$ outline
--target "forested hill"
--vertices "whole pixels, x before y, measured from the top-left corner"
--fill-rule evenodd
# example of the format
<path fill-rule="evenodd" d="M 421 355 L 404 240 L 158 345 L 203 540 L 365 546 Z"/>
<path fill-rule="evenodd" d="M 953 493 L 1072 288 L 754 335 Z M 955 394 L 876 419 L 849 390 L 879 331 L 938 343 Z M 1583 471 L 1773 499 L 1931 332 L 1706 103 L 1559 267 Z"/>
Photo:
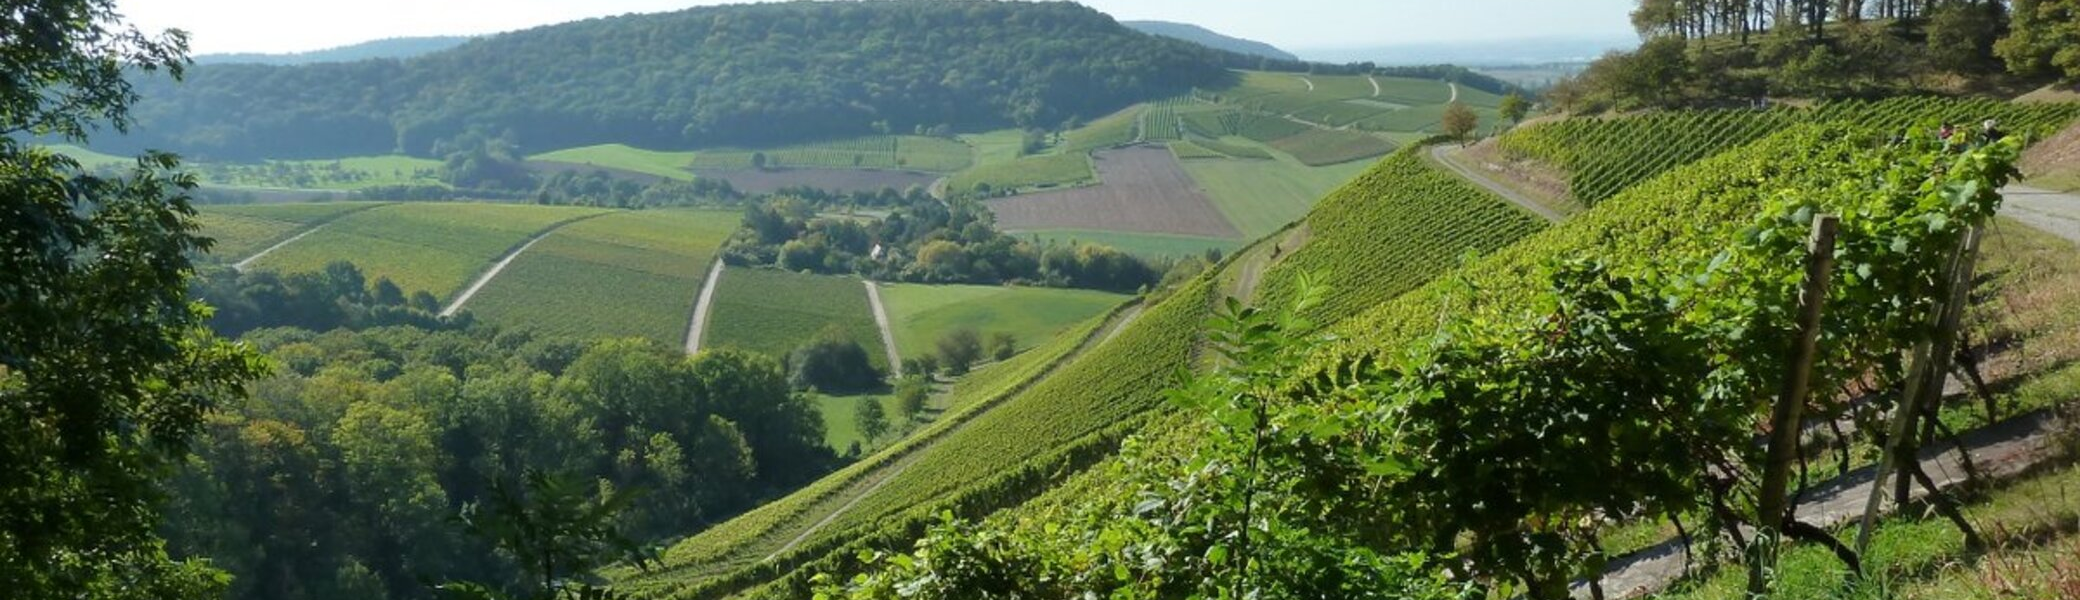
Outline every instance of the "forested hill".
<path fill-rule="evenodd" d="M 1254 56 L 1286 61 L 1299 61 L 1299 57 L 1267 43 L 1229 36 L 1192 24 L 1161 21 L 1126 21 L 1121 24 L 1141 32 L 1185 40 L 1213 48 Z"/>
<path fill-rule="evenodd" d="M 393 59 L 409 58 L 456 47 L 474 38 L 467 36 L 434 36 L 430 37 L 404 37 L 375 40 L 328 49 L 305 52 L 272 54 L 266 53 L 233 53 L 201 55 L 193 57 L 196 64 L 251 64 L 292 65 L 328 62 L 342 62 L 384 58 Z"/>
<path fill-rule="evenodd" d="M 895 0 L 883 2 L 803 2 L 695 8 L 679 12 L 595 19 L 503 34 L 417 58 L 292 66 L 204 65 L 191 69 L 184 84 L 157 78 L 140 83 L 136 133 L 98 145 L 123 152 L 156 147 L 206 158 L 312 157 L 391 152 L 425 155 L 468 132 L 507 138 L 529 151 L 611 142 L 661 148 L 772 143 L 949 125 L 958 128 L 1017 126 L 1054 127 L 1069 119 L 1098 117 L 1135 102 L 1185 93 L 1193 86 L 1216 87 L 1231 76 L 1228 66 L 1254 66 L 1259 60 L 1128 29 L 1102 13 L 1067 2 L 954 2 Z"/>

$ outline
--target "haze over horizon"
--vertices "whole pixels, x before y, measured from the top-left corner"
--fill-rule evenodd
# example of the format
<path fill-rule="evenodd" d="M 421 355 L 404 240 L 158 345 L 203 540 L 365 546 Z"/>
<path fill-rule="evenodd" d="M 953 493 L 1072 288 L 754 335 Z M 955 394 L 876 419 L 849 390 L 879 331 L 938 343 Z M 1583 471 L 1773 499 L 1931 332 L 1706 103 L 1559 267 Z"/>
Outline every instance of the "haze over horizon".
<path fill-rule="evenodd" d="M 1630 0 L 1575 0 L 1564 3 L 1538 0 L 1462 0 L 1448 4 L 1398 0 L 1291 0 L 1273 8 L 1258 0 L 1080 0 L 1084 4 L 1123 20 L 1158 20 L 1191 23 L 1228 35 L 1266 42 L 1294 52 L 1449 42 L 1496 41 L 1530 38 L 1592 38 L 1630 35 Z M 117 0 L 122 13 L 143 30 L 179 28 L 190 32 L 193 54 L 248 53 L 289 53 L 328 49 L 382 38 L 489 34 L 584 19 L 633 13 L 667 12 L 697 6 L 743 3 L 739 0 L 445 0 L 441 2 L 370 0 L 350 4 L 304 0 Z"/>

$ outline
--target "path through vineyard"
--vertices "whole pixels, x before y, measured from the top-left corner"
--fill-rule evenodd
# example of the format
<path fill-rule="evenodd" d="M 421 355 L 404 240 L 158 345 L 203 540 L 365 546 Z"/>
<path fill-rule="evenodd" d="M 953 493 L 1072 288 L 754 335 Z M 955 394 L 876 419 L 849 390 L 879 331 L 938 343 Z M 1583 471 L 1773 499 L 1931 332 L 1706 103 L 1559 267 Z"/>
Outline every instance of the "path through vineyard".
<path fill-rule="evenodd" d="M 920 445 L 880 470 L 880 474 L 867 476 L 851 487 L 859 490 L 842 504 L 762 558 L 759 562 L 768 562 L 798 546 L 826 526 L 845 514 L 855 506 L 899 476 L 926 454 L 929 448 L 929 443 Z M 1144 307 L 1139 304 L 1119 311 L 1075 349 L 1057 359 L 1047 368 L 998 395 L 992 404 L 1018 396 L 1033 385 L 1045 379 L 1056 370 L 1071 363 L 1080 356 L 1111 340 L 1113 336 L 1133 322 L 1141 313 Z M 950 437 L 990 410 L 994 406 L 985 406 L 966 412 L 958 423 L 933 433 L 933 441 Z"/>
<path fill-rule="evenodd" d="M 1564 219 L 1564 215 L 1533 200 L 1501 184 L 1456 160 L 1449 152 L 1450 147 L 1446 145 L 1436 145 L 1431 148 L 1431 154 L 1437 163 L 1443 165 L 1463 179 L 1481 187 L 1518 205 L 1528 211 L 1556 223 Z"/>
<path fill-rule="evenodd" d="M 891 374 L 896 378 L 901 378 L 903 375 L 901 358 L 893 335 L 878 284 L 870 279 L 864 281 L 873 316 L 880 335 Z"/>
<path fill-rule="evenodd" d="M 528 249 L 561 228 L 574 223 L 611 213 L 604 212 L 591 215 L 569 219 L 552 224 L 538 232 L 522 244 L 510 251 L 483 273 L 445 308 L 439 313 L 441 317 L 451 317 L 458 313 L 466 304 L 471 299 L 516 259 Z"/>
<path fill-rule="evenodd" d="M 2005 197 L 2002 214 L 2035 228 L 2080 244 L 2080 195 L 2053 192 L 2021 185 L 2012 185 L 2002 190 Z"/>
<path fill-rule="evenodd" d="M 723 274 L 725 265 L 722 260 L 717 259 L 711 268 L 698 295 L 685 344 L 686 352 L 690 355 L 698 353 L 712 306 L 712 302 L 719 280 Z"/>
<path fill-rule="evenodd" d="M 1982 476 L 1996 480 L 2021 476 L 2033 467 L 2053 459 L 2060 453 L 2056 435 L 2068 426 L 2049 411 L 2042 411 L 1962 434 L 1973 464 Z M 1681 539 L 1673 539 L 1613 561 L 1601 581 L 1608 598 L 1637 598 L 1665 589 L 1696 565 L 1687 562 Z M 1804 491 L 1796 514 L 1799 519 L 1825 529 L 1858 519 L 1870 494 L 1875 467 L 1866 467 Z M 1920 454 L 1922 469 L 1945 490 L 1966 482 L 1966 473 L 1955 447 L 1946 441 L 1931 444 Z M 1589 598 L 1590 591 L 1585 583 L 1578 583 L 1573 591 L 1576 598 Z M 1925 490 L 1915 486 L 1914 498 L 1922 498 Z"/>
<path fill-rule="evenodd" d="M 363 207 L 345 211 L 309 225 L 306 229 L 263 250 L 239 261 L 233 265 L 233 269 L 240 272 L 246 271 L 253 263 L 283 247 L 300 240 L 326 227 L 333 221 L 348 215 L 389 205 L 393 203 L 374 203 Z"/>

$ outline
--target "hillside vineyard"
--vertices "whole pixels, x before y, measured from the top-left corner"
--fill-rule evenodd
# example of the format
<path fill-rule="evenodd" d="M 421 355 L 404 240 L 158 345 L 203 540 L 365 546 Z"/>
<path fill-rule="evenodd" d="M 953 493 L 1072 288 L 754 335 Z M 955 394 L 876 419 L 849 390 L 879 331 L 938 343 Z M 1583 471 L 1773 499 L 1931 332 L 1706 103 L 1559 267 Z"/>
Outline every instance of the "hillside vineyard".
<path fill-rule="evenodd" d="M 47 0 L 0 9 L 0 598 L 32 600 L 1271 600 L 2080 598 L 2080 129 L 2080 0 L 1639 1 L 1623 7 L 1507 0 L 1482 8 L 1350 0 L 1232 3 L 882 0 L 708 1 L 650 14 L 623 0 L 381 12 L 380 3 L 305 6 L 294 19 L 195 1 Z M 1449 56 L 1507 56 L 1479 66 L 1447 65 Z"/>

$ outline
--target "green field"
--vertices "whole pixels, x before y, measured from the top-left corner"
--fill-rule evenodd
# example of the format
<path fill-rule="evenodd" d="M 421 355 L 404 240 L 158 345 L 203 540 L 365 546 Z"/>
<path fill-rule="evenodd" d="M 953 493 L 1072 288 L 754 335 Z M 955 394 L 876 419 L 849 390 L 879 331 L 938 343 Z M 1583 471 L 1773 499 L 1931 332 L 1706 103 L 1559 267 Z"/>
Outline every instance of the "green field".
<path fill-rule="evenodd" d="M 767 168 L 901 169 L 934 172 L 955 172 L 974 165 L 973 149 L 961 141 L 934 137 L 886 135 L 856 138 L 760 149 L 705 150 L 697 153 L 688 164 L 691 168 L 725 170 L 754 168 L 754 155 L 763 154 Z"/>
<path fill-rule="evenodd" d="M 311 226 L 349 212 L 371 208 L 381 204 L 356 202 L 236 205 L 205 205 L 198 208 L 197 220 L 202 234 L 215 240 L 210 255 L 227 262 L 242 260 Z"/>
<path fill-rule="evenodd" d="M 739 227 L 741 215 L 734 211 L 655 210 L 612 214 L 580 222 L 557 230 L 519 256 L 467 304 L 467 310 L 492 323 L 530 328 L 546 333 L 579 337 L 643 337 L 675 346 L 684 343 L 696 297 L 722 242 Z"/>
<path fill-rule="evenodd" d="M 694 175 L 685 169 L 695 156 L 695 152 L 672 152 L 645 150 L 620 144 L 605 144 L 556 151 L 527 157 L 532 161 L 542 161 L 595 166 L 647 174 L 669 179 L 692 180 Z"/>
<path fill-rule="evenodd" d="M 792 350 L 815 337 L 828 326 L 836 324 L 865 349 L 877 368 L 888 369 L 881 339 L 874 322 L 864 285 L 858 278 L 799 274 L 776 270 L 731 268 L 720 279 L 707 324 L 703 348 L 735 347 L 784 359 Z"/>
<path fill-rule="evenodd" d="M 1312 130 L 1271 142 L 1271 146 L 1290 155 L 1303 164 L 1310 166 L 1327 166 L 1380 156 L 1394 150 L 1395 146 L 1382 138 L 1361 132 L 1342 130 Z"/>
<path fill-rule="evenodd" d="M 885 435 L 880 441 L 885 443 L 891 438 L 899 436 L 904 430 L 899 416 L 898 403 L 893 395 L 843 396 L 833 396 L 817 393 L 808 396 L 821 414 L 826 429 L 825 438 L 827 446 L 841 453 L 846 452 L 852 444 L 859 443 L 863 451 L 872 451 L 873 447 L 863 436 L 858 425 L 857 414 L 857 404 L 861 398 L 871 398 L 883 404 L 883 410 L 889 422 L 890 433 Z"/>
<path fill-rule="evenodd" d="M 1077 129 L 1067 132 L 1064 136 L 1064 152 L 1078 154 L 1093 150 L 1109 148 L 1130 144 L 1137 139 L 1137 120 L 1145 106 L 1136 105 L 1110 115 L 1092 121 Z"/>
<path fill-rule="evenodd" d="M 68 157 L 80 163 L 81 167 L 90 171 L 105 169 L 124 169 L 134 166 L 137 162 L 132 158 L 118 156 L 97 152 L 80 146 L 65 144 L 58 144 L 44 147 L 54 153 Z"/>
<path fill-rule="evenodd" d="M 593 208 L 477 203 L 413 203 L 391 205 L 354 213 L 330 222 L 328 226 L 263 258 L 253 267 L 288 273 L 317 271 L 334 260 L 348 260 L 359 266 L 370 281 L 387 276 L 408 294 L 425 290 L 445 302 L 496 259 L 539 232 L 557 223 L 608 211 Z"/>
<path fill-rule="evenodd" d="M 1364 160 L 1323 167 L 1308 167 L 1294 160 L 1283 158 L 1279 160 L 1183 162 L 1184 168 L 1207 194 L 1226 218 L 1250 240 L 1269 234 L 1306 215 L 1320 198 L 1362 173 L 1371 165 Z"/>
<path fill-rule="evenodd" d="M 1175 258 L 1198 255 L 1210 249 L 1226 252 L 1242 246 L 1247 241 L 1188 235 L 1070 229 L 1046 229 L 1015 232 L 1020 237 L 1061 244 L 1078 243 L 1107 246 L 1131 254 L 1147 258 Z"/>
<path fill-rule="evenodd" d="M 383 155 L 311 160 L 273 160 L 257 163 L 224 163 L 198 162 L 184 163 L 183 168 L 195 173 L 204 183 L 228 187 L 328 190 L 356 190 L 379 186 L 406 185 L 442 185 L 440 176 L 444 163 L 435 160 L 397 155 Z"/>
<path fill-rule="evenodd" d="M 1013 161 L 1023 156 L 1024 132 L 1016 129 L 1005 129 L 981 133 L 960 135 L 959 139 L 973 149 L 973 166 L 981 166 L 997 164 Z"/>
<path fill-rule="evenodd" d="M 899 352 L 904 356 L 919 356 L 933 351 L 937 340 L 956 329 L 969 328 L 988 336 L 1000 332 L 1015 335 L 1020 350 L 1031 348 L 1086 320 L 1126 300 L 1126 296 L 1097 291 L 994 286 L 897 284 L 883 286 L 882 295 Z"/>
<path fill-rule="evenodd" d="M 953 176 L 947 183 L 949 193 L 955 195 L 997 195 L 1006 190 L 1028 190 L 1068 186 L 1095 181 L 1096 177 L 1088 156 L 1080 152 L 1030 156 L 1011 161 L 973 168 Z"/>

